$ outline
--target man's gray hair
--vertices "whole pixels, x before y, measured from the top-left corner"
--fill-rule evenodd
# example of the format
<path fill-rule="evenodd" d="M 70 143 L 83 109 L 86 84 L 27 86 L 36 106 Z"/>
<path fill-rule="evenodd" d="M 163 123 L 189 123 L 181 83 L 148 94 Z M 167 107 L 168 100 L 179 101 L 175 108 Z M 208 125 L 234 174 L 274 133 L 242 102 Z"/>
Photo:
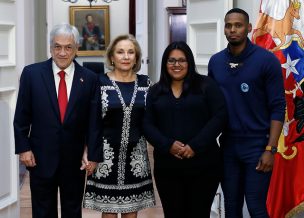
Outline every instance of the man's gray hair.
<path fill-rule="evenodd" d="M 76 27 L 66 23 L 62 23 L 54 26 L 50 33 L 50 46 L 53 46 L 53 42 L 55 37 L 59 35 L 72 36 L 74 39 L 76 45 L 79 45 L 80 38 L 79 33 Z"/>

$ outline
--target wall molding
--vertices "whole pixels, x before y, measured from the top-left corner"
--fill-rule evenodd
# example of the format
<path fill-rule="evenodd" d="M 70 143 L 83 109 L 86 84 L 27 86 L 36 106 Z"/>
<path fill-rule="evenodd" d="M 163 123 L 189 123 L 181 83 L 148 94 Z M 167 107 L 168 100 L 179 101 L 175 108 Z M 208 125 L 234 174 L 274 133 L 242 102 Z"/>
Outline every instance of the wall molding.
<path fill-rule="evenodd" d="M 0 158 L 0 171 L 1 175 L 6 175 L 1 179 L 0 196 L 0 210 L 6 208 L 14 203 L 18 201 L 18 189 L 19 185 L 18 170 L 18 160 L 17 156 L 14 151 L 14 140 L 12 132 L 13 132 L 13 120 L 14 112 L 12 109 L 14 106 L 14 100 L 16 97 L 15 87 L 2 87 L 0 90 L 0 117 L 1 121 L 0 128 L 1 143 L 0 145 L 1 149 Z"/>
<path fill-rule="evenodd" d="M 0 87 L 0 94 L 4 93 L 4 94 L 8 92 L 12 92 L 16 91 L 16 88 L 14 87 Z"/>
<path fill-rule="evenodd" d="M 14 24 L 0 23 L 0 39 L 1 43 L 0 48 L 0 67 L 7 67 L 16 66 L 16 50 L 15 46 L 16 42 L 15 43 L 16 35 L 16 28 Z"/>
<path fill-rule="evenodd" d="M 222 32 L 220 29 L 220 19 L 211 19 L 209 20 L 199 20 L 193 21 L 189 23 L 188 33 L 189 39 L 189 45 L 193 52 L 197 67 L 200 72 L 206 72 L 207 66 L 208 66 L 208 62 L 212 55 L 217 52 L 221 49 L 221 36 Z M 209 43 L 202 43 L 207 41 Z"/>

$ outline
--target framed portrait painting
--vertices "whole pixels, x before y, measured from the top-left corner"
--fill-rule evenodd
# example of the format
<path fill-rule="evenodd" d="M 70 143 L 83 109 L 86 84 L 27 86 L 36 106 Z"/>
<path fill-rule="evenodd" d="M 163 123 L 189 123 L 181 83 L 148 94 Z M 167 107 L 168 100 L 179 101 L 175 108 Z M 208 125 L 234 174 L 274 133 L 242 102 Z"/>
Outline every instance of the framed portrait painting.
<path fill-rule="evenodd" d="M 79 49 L 77 53 L 78 56 L 103 56 L 108 45 L 110 40 L 109 25 L 109 6 L 91 6 L 93 7 L 85 6 L 70 6 L 69 10 L 70 18 L 70 24 L 75 26 L 78 30 L 80 34 L 80 45 Z"/>

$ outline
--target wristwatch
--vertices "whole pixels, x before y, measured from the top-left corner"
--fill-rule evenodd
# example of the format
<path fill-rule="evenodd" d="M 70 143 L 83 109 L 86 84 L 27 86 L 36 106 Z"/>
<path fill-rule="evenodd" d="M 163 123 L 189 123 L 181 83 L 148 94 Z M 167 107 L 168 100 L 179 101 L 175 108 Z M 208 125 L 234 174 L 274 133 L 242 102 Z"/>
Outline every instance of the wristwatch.
<path fill-rule="evenodd" d="M 274 154 L 277 152 L 277 148 L 278 147 L 274 146 L 267 145 L 265 149 L 266 151 L 270 151 L 273 155 Z"/>

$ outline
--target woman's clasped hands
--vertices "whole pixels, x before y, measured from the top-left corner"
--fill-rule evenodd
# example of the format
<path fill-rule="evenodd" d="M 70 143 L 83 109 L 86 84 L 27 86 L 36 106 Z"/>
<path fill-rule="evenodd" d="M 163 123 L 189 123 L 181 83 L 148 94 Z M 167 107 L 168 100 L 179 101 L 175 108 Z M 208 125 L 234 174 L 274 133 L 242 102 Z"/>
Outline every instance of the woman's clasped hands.
<path fill-rule="evenodd" d="M 170 149 L 170 153 L 174 156 L 179 159 L 187 159 L 192 158 L 195 154 L 195 153 L 192 149 L 188 144 L 183 144 L 182 142 L 178 141 L 174 141 Z"/>

